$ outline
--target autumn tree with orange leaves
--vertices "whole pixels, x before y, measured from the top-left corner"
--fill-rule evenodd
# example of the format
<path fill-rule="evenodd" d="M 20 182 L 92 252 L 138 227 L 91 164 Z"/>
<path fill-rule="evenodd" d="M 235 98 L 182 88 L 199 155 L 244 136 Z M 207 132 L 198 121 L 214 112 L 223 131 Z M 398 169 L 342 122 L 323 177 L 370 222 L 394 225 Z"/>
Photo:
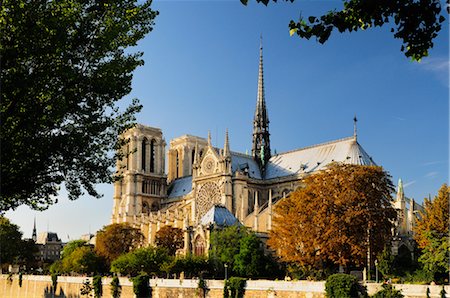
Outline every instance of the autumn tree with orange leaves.
<path fill-rule="evenodd" d="M 184 241 L 183 231 L 179 228 L 168 226 L 164 226 L 156 233 L 155 238 L 155 242 L 156 246 L 166 248 L 169 255 L 175 255 L 177 250 L 183 247 Z"/>
<path fill-rule="evenodd" d="M 414 229 L 414 236 L 419 246 L 422 250 L 422 254 L 418 261 L 423 264 L 425 270 L 429 271 L 433 276 L 435 280 L 443 280 L 449 271 L 450 249 L 449 227 L 450 223 L 449 216 L 449 198 L 450 188 L 447 184 L 443 184 L 439 190 L 438 195 L 432 200 L 424 199 L 424 212 L 421 212 Z"/>
<path fill-rule="evenodd" d="M 373 261 L 376 254 L 380 253 L 391 236 L 391 230 L 397 214 L 391 203 L 391 194 L 394 190 L 390 177 L 380 166 L 361 166 L 333 163 L 326 170 L 309 176 L 304 179 L 304 186 L 296 190 L 288 197 L 277 204 L 274 210 L 273 228 L 268 241 L 269 246 L 276 251 L 281 260 L 310 270 L 324 269 L 330 263 L 348 270 L 352 266 L 360 266 L 366 264 L 367 256 L 369 249 Z"/>

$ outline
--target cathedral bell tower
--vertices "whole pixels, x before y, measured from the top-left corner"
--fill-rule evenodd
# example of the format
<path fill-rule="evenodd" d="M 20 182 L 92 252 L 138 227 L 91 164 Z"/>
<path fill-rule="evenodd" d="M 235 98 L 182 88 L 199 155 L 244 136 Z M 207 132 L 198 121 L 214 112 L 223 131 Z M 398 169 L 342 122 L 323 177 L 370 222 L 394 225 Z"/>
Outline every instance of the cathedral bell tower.
<path fill-rule="evenodd" d="M 262 37 L 261 37 L 258 82 L 257 101 L 254 118 L 253 125 L 253 132 L 252 155 L 258 164 L 260 168 L 263 175 L 264 175 L 264 170 L 267 163 L 271 156 L 270 143 L 269 122 L 268 115 L 266 107 L 264 91 L 263 63 L 262 41 Z"/>

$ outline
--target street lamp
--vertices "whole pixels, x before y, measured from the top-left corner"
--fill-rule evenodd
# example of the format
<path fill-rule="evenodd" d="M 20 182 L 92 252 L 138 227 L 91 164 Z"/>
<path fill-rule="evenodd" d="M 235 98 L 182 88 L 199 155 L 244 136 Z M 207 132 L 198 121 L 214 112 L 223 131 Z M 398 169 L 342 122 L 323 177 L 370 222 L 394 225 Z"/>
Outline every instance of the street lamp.
<path fill-rule="evenodd" d="M 225 272 L 225 280 L 227 280 L 227 272 L 228 264 L 226 263 L 224 264 Z"/>
<path fill-rule="evenodd" d="M 375 264 L 376 276 L 376 283 L 378 283 L 378 261 L 376 258 L 374 264 Z"/>

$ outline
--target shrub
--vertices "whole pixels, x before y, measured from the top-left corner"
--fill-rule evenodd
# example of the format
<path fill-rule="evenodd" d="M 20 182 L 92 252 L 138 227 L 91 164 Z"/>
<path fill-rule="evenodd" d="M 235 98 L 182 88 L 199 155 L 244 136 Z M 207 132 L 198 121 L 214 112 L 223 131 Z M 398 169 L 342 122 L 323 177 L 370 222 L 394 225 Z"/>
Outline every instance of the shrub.
<path fill-rule="evenodd" d="M 200 277 L 197 288 L 198 292 L 198 295 L 199 293 L 201 297 L 206 297 L 206 293 L 208 290 L 208 288 L 206 282 L 203 278 Z"/>
<path fill-rule="evenodd" d="M 246 282 L 246 278 L 235 277 L 231 277 L 231 278 L 225 281 L 223 298 L 243 298 L 245 293 Z"/>
<path fill-rule="evenodd" d="M 117 276 L 114 276 L 112 279 L 111 284 L 110 282 L 111 294 L 112 298 L 119 298 L 121 294 L 121 287 L 119 279 Z"/>
<path fill-rule="evenodd" d="M 19 285 L 19 287 L 22 287 L 22 283 L 23 279 L 22 272 L 20 272 L 18 277 L 19 277 L 18 281 Z"/>
<path fill-rule="evenodd" d="M 333 274 L 327 278 L 325 286 L 326 296 L 332 298 L 338 297 L 341 298 L 365 297 L 367 296 L 365 289 L 358 282 L 356 277 L 352 275 L 344 274 Z"/>
<path fill-rule="evenodd" d="M 146 274 L 141 274 L 131 279 L 133 283 L 133 290 L 137 298 L 146 297 L 151 297 L 151 289 L 149 285 L 149 276 Z"/>
<path fill-rule="evenodd" d="M 403 298 L 404 296 L 401 292 L 400 290 L 396 290 L 393 286 L 389 284 L 382 285 L 383 289 L 379 291 L 372 296 L 374 298 Z"/>
<path fill-rule="evenodd" d="M 94 293 L 94 297 L 97 298 L 101 297 L 103 293 L 102 282 L 102 277 L 99 275 L 97 275 L 93 277 L 93 283 Z"/>

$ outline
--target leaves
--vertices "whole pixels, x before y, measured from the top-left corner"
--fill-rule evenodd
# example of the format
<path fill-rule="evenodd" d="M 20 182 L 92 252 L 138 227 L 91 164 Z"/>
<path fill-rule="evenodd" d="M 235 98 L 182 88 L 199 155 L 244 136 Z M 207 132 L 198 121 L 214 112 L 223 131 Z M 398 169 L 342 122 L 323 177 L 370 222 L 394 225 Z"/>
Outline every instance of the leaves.
<path fill-rule="evenodd" d="M 0 12 L 0 28 L 1 32 L 0 53 L 2 60 L 1 76 L 2 84 L 0 116 L 2 120 L 0 131 L 2 150 L 0 212 L 25 204 L 35 209 L 44 209 L 53 204 L 62 184 L 67 188 L 69 199 L 76 199 L 85 192 L 94 197 L 100 197 L 93 184 L 113 181 L 115 157 L 123 157 L 124 153 L 111 154 L 125 142 L 117 139 L 122 132 L 134 124 L 134 114 L 142 108 L 136 99 L 126 110 L 120 111 L 116 103 L 131 91 L 132 72 L 142 64 L 142 53 L 124 52 L 128 47 L 133 46 L 151 30 L 157 13 L 150 8 L 151 1 L 138 2 L 134 0 L 88 1 L 75 0 L 45 1 L 4 0 Z"/>
<path fill-rule="evenodd" d="M 305 187 L 295 191 L 287 198 L 276 205 L 272 231 L 268 243 L 285 262 L 291 262 L 303 267 L 314 269 L 322 269 L 329 262 L 342 266 L 361 265 L 365 263 L 368 245 L 370 244 L 371 252 L 375 255 L 383 250 L 384 245 L 391 234 L 392 223 L 397 215 L 391 204 L 390 194 L 394 190 L 389 176 L 381 167 L 332 164 L 326 170 L 304 178 Z"/>
<path fill-rule="evenodd" d="M 121 255 L 129 252 L 137 248 L 141 245 L 143 240 L 143 236 L 139 229 L 131 227 L 130 225 L 125 223 L 119 224 L 112 224 L 104 227 L 97 233 L 96 240 L 96 245 L 95 249 L 98 254 L 103 257 L 110 263 Z"/>
<path fill-rule="evenodd" d="M 184 242 L 183 230 L 169 226 L 164 226 L 156 233 L 155 238 L 155 242 L 156 246 L 161 247 L 166 249 L 169 255 L 175 255 L 177 250 L 183 248 Z"/>
<path fill-rule="evenodd" d="M 410 0 L 402 1 L 380 0 L 344 0 L 342 10 L 336 11 L 331 11 L 319 17 L 312 16 L 308 17 L 308 24 L 301 16 L 297 22 L 291 20 L 289 24 L 289 32 L 291 36 L 296 33 L 301 38 L 309 39 L 314 36 L 321 43 L 325 43 L 329 38 L 334 28 L 341 32 L 351 32 L 360 29 L 365 30 L 372 27 L 380 27 L 393 21 L 395 26 L 392 30 L 394 38 L 401 39 L 403 44 L 401 50 L 407 56 L 418 62 L 424 57 L 428 56 L 428 50 L 433 47 L 433 40 L 437 37 L 437 33 L 441 30 L 441 23 L 445 22 L 445 17 L 441 13 L 441 2 L 438 0 L 420 1 Z M 256 2 L 261 2 L 267 6 L 270 0 L 256 0 Z M 245 6 L 249 0 L 240 0 Z M 448 0 L 447 1 L 447 12 L 449 11 Z M 284 0 L 292 2 L 295 0 Z"/>

